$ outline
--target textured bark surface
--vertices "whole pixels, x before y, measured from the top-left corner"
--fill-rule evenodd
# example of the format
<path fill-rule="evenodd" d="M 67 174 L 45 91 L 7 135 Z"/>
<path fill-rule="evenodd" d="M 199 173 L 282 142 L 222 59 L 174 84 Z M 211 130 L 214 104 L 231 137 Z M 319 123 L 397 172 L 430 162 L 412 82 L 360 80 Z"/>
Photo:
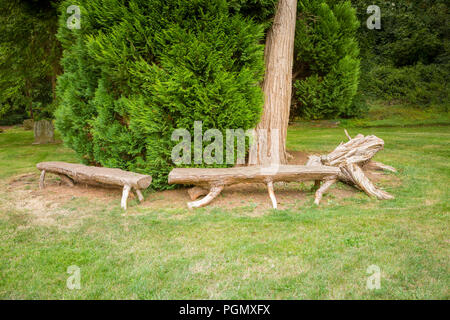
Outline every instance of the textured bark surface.
<path fill-rule="evenodd" d="M 48 120 L 42 120 L 34 122 L 34 136 L 35 140 L 33 144 L 43 144 L 54 143 L 54 128 L 52 122 Z"/>
<path fill-rule="evenodd" d="M 126 204 L 129 193 L 132 187 L 136 191 L 139 201 L 143 200 L 142 192 L 139 190 L 148 188 L 152 180 L 151 176 L 126 171 L 119 169 L 87 166 L 80 164 L 76 164 L 61 162 L 43 162 L 37 164 L 37 168 L 41 170 L 40 187 L 41 189 L 45 187 L 45 174 L 50 173 L 57 174 L 63 182 L 69 185 L 73 185 L 75 183 L 83 183 L 93 185 L 123 187 L 123 194 L 121 204 L 124 209 L 126 209 Z"/>
<path fill-rule="evenodd" d="M 337 176 L 340 172 L 339 168 L 324 166 L 311 167 L 298 165 L 282 165 L 272 172 L 267 172 L 267 168 L 258 166 L 246 167 L 224 168 L 176 168 L 171 171 L 169 175 L 169 184 L 177 184 L 194 185 L 209 188 L 220 185 L 227 186 L 239 183 L 247 182 L 260 183 L 276 182 L 280 181 L 287 182 L 299 181 L 322 180 L 328 177 Z"/>
<path fill-rule="evenodd" d="M 384 170 L 392 172 L 397 172 L 397 170 L 391 166 L 378 162 L 372 160 L 368 162 L 362 167 L 364 171 L 365 170 Z"/>
<path fill-rule="evenodd" d="M 338 167 L 341 170 L 338 176 L 338 180 L 354 186 L 363 191 L 371 197 L 375 197 L 382 200 L 387 199 L 393 199 L 393 196 L 377 187 L 368 179 L 363 170 L 384 170 L 396 172 L 396 168 L 377 162 L 371 160 L 374 155 L 384 147 L 384 140 L 372 135 L 366 137 L 359 133 L 355 138 L 351 138 L 346 130 L 345 133 L 349 139 L 347 143 L 342 143 L 334 150 L 330 154 L 321 156 L 310 156 L 306 165 L 316 167 L 321 165 Z M 323 194 L 336 181 L 327 181 L 316 193 L 315 203 L 319 204 Z"/>
<path fill-rule="evenodd" d="M 254 139 L 249 156 L 249 165 L 287 164 L 287 159 L 285 146 L 289 116 L 289 111 L 291 103 L 292 83 L 292 74 L 294 47 L 297 5 L 297 0 L 279 0 L 273 24 L 266 37 L 265 58 L 266 71 L 263 85 L 263 89 L 265 97 L 264 109 L 260 122 L 257 126 L 254 135 Z"/>
<path fill-rule="evenodd" d="M 188 191 L 192 201 L 205 194 L 207 195 L 202 199 L 188 203 L 189 208 L 194 208 L 204 206 L 210 203 L 214 198 L 218 196 L 224 187 L 229 185 L 247 182 L 254 183 L 263 183 L 267 184 L 269 194 L 273 207 L 277 209 L 277 201 L 275 196 L 273 183 L 281 181 L 285 182 L 313 180 L 316 190 L 314 203 L 319 204 L 324 194 L 335 183 L 339 180 L 351 185 L 378 199 L 392 199 L 393 196 L 374 185 L 365 174 L 364 170 L 368 169 L 375 170 L 385 170 L 396 172 L 393 167 L 371 160 L 374 155 L 384 147 L 384 140 L 372 135 L 366 137 L 360 134 L 352 139 L 346 131 L 349 141 L 341 144 L 328 155 L 318 156 L 309 156 L 306 166 L 294 165 L 287 165 L 275 166 L 272 171 L 270 167 L 260 166 L 203 169 L 199 168 L 177 168 L 172 170 L 169 175 L 169 184 L 183 184 L 196 186 Z"/>
<path fill-rule="evenodd" d="M 175 184 L 196 185 L 196 187 L 190 189 L 188 192 L 192 200 L 194 200 L 203 195 L 207 194 L 203 199 L 188 203 L 189 208 L 201 207 L 210 203 L 214 198 L 218 196 L 225 186 L 241 183 L 262 183 L 267 184 L 269 195 L 272 201 L 273 207 L 277 209 L 277 203 L 273 188 L 273 183 L 281 181 L 286 182 L 336 179 L 340 173 L 340 169 L 335 167 L 319 166 L 282 165 L 273 168 L 273 171 L 266 167 L 258 166 L 226 168 L 211 168 L 207 169 L 197 168 L 177 168 L 172 170 L 169 175 L 169 184 Z"/>
<path fill-rule="evenodd" d="M 120 169 L 99 167 L 86 166 L 81 164 L 76 164 L 61 162 L 44 162 L 36 164 L 39 170 L 44 170 L 47 172 L 65 175 L 72 179 L 75 182 L 88 184 L 92 183 L 114 185 L 122 187 L 128 185 L 136 189 L 144 189 L 148 188 L 152 180 L 151 176 L 125 171 Z"/>

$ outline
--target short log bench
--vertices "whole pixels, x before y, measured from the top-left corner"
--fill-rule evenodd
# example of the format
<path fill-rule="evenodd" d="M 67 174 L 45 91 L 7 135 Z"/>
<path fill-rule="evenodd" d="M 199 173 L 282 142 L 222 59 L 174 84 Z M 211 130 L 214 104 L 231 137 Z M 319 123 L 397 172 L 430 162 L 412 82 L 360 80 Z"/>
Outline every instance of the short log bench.
<path fill-rule="evenodd" d="M 45 188 L 45 176 L 47 172 L 55 174 L 59 176 L 63 182 L 72 187 L 76 183 L 83 183 L 98 186 L 112 186 L 123 187 L 121 207 L 126 210 L 129 193 L 132 188 L 134 189 L 140 202 L 144 199 L 141 190 L 148 188 L 152 181 L 152 177 L 148 175 L 144 175 L 115 168 L 109 168 L 88 166 L 80 164 L 67 163 L 63 162 L 43 162 L 37 164 L 37 169 L 41 170 L 41 173 L 39 185 L 41 189 Z"/>
<path fill-rule="evenodd" d="M 269 195 L 272 202 L 273 208 L 277 209 L 277 201 L 274 194 L 273 185 L 274 182 L 321 181 L 334 181 L 340 173 L 340 169 L 336 167 L 326 166 L 281 165 L 274 167 L 262 167 L 258 166 L 225 168 L 175 168 L 170 172 L 168 180 L 169 184 L 177 184 L 194 185 L 198 187 L 188 190 L 192 200 L 202 195 L 207 195 L 202 199 L 188 203 L 188 208 L 195 208 L 205 206 L 218 196 L 225 186 L 241 183 L 251 182 L 252 183 L 263 183 L 267 184 Z"/>

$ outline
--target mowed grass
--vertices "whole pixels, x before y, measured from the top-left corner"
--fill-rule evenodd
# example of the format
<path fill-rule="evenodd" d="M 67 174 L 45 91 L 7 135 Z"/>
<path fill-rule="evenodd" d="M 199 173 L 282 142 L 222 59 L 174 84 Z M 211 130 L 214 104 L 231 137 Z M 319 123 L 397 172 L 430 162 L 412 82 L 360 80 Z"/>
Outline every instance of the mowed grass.
<path fill-rule="evenodd" d="M 53 160 L 76 161 L 75 155 L 61 145 L 32 146 L 32 133 L 14 129 L 0 134 L 0 210 L 0 298 L 9 299 L 288 299 L 450 299 L 449 236 L 450 126 L 431 127 L 350 129 L 350 134 L 374 134 L 386 140 L 385 148 L 375 158 L 397 168 L 396 184 L 388 184 L 385 189 L 397 197 L 391 201 L 377 201 L 357 192 L 353 198 L 339 199 L 327 194 L 320 207 L 313 206 L 313 193 L 308 194 L 310 201 L 287 210 L 268 210 L 262 214 L 252 215 L 252 206 L 244 204 L 242 208 L 225 210 L 213 206 L 195 211 L 167 209 L 156 210 L 134 205 L 125 216 L 119 207 L 119 199 L 114 204 L 77 197 L 64 204 L 60 214 L 56 214 L 57 225 L 34 224 L 33 210 L 13 206 L 14 194 L 5 187 L 12 177 L 29 172 L 36 172 L 35 164 L 40 161 Z M 289 129 L 288 150 L 329 152 L 345 139 L 342 129 L 310 128 L 296 126 Z M 66 285 L 67 267 L 77 265 L 81 271 L 81 290 L 69 290 Z M 381 270 L 381 289 L 371 290 L 367 288 L 367 267 L 377 265 Z"/>

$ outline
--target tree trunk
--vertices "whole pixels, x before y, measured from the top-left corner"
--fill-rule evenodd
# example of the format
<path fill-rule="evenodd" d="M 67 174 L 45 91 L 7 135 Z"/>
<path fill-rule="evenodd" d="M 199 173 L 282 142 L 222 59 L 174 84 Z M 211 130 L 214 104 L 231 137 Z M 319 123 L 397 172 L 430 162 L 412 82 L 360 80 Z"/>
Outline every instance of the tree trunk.
<path fill-rule="evenodd" d="M 27 98 L 28 102 L 28 106 L 30 114 L 30 118 L 33 120 L 34 120 L 33 107 L 32 108 L 33 103 L 31 95 L 31 85 L 30 85 L 28 80 L 26 80 L 25 85 L 25 95 Z"/>
<path fill-rule="evenodd" d="M 294 49 L 295 28 L 296 22 L 297 0 L 279 0 L 272 28 L 269 31 L 266 39 L 265 56 L 266 71 L 263 86 L 265 97 L 264 109 L 260 122 L 257 126 L 255 131 L 253 144 L 250 151 L 249 160 L 249 165 L 264 165 L 283 164 L 287 163 L 285 146 L 291 101 L 292 85 L 292 73 Z"/>

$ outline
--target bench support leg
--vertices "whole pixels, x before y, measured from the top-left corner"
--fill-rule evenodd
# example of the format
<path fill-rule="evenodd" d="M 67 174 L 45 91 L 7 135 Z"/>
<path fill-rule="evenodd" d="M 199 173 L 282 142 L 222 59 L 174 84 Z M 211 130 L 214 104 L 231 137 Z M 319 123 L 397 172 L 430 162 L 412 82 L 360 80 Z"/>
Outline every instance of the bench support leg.
<path fill-rule="evenodd" d="M 144 198 L 140 189 L 135 189 L 135 191 L 138 197 L 139 202 L 141 202 L 145 199 Z"/>
<path fill-rule="evenodd" d="M 314 203 L 318 206 L 320 202 L 324 193 L 337 181 L 336 179 L 332 179 L 324 182 L 320 188 L 316 191 L 315 195 L 315 199 Z"/>
<path fill-rule="evenodd" d="M 277 209 L 277 201 L 274 192 L 273 182 L 271 181 L 267 183 L 269 195 L 272 202 L 273 208 L 276 209 Z"/>
<path fill-rule="evenodd" d="M 68 186 L 73 187 L 74 185 L 74 183 L 72 179 L 67 176 L 63 174 L 58 174 L 58 175 L 63 183 Z"/>
<path fill-rule="evenodd" d="M 122 197 L 121 202 L 121 206 L 125 211 L 127 208 L 127 201 L 131 187 L 129 185 L 125 185 L 123 189 Z"/>
<path fill-rule="evenodd" d="M 208 204 L 219 195 L 224 188 L 224 186 L 216 186 L 211 188 L 209 193 L 203 198 L 200 200 L 189 202 L 188 203 L 188 207 L 189 209 L 201 207 L 205 206 Z"/>
<path fill-rule="evenodd" d="M 45 187 L 45 178 L 46 170 L 42 170 L 40 177 L 39 183 L 39 187 L 40 189 L 44 189 Z"/>
<path fill-rule="evenodd" d="M 316 191 L 317 190 L 319 189 L 321 185 L 321 181 L 319 180 L 315 180 L 314 183 L 314 187 L 313 185 L 312 190 Z"/>

